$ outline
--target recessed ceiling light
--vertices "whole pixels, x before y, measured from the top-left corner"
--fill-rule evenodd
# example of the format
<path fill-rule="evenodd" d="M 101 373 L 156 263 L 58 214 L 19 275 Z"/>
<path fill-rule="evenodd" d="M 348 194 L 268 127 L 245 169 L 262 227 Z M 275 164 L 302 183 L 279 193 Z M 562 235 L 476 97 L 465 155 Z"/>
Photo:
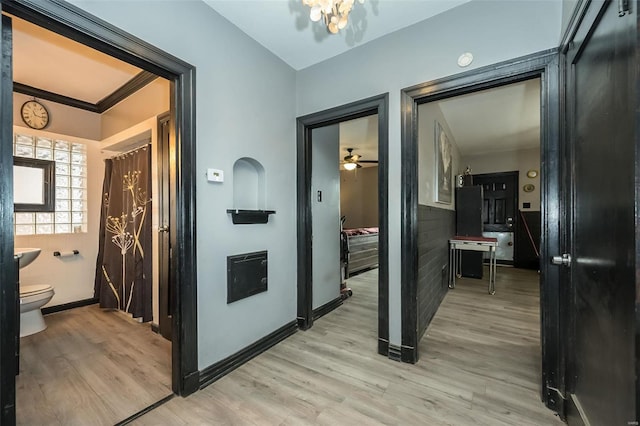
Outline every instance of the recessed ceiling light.
<path fill-rule="evenodd" d="M 459 57 L 457 62 L 460 67 L 466 67 L 470 65 L 473 60 L 473 56 L 470 52 L 466 52 L 462 54 Z"/>

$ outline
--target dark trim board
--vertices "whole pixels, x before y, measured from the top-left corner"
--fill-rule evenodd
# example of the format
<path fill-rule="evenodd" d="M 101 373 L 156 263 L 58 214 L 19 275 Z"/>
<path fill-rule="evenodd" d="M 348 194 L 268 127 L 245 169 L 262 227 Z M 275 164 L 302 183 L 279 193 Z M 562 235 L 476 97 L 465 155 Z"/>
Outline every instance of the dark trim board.
<path fill-rule="evenodd" d="M 402 348 L 417 348 L 418 340 L 416 323 L 417 313 L 416 293 L 417 283 L 417 222 L 418 200 L 417 130 L 418 106 L 425 103 L 535 78 L 541 78 L 541 208 L 542 222 L 541 259 L 548 259 L 553 254 L 562 253 L 561 246 L 564 238 L 558 217 L 561 207 L 562 169 L 563 153 L 560 143 L 560 59 L 556 48 L 407 88 L 402 91 L 401 188 L 401 216 L 403 220 L 401 232 L 401 282 Z M 561 303 L 564 294 L 560 286 L 560 269 L 542 261 L 541 268 L 541 301 L 542 388 L 541 397 L 549 408 L 560 412 L 562 402 L 549 397 L 548 389 L 557 389 L 564 393 L 564 359 L 561 342 L 563 337 Z"/>
<path fill-rule="evenodd" d="M 15 378 L 17 370 L 17 355 L 19 340 L 19 308 L 18 272 L 14 255 L 13 200 L 13 155 L 12 142 L 13 98 L 11 89 L 12 77 L 12 31 L 10 18 L 2 15 L 0 27 L 0 73 L 0 236 L 0 306 L 0 424 L 12 425 L 16 423 Z"/>
<path fill-rule="evenodd" d="M 174 393 L 185 396 L 197 390 L 199 382 L 197 339 L 197 275 L 195 197 L 196 169 L 189 166 L 195 163 L 195 115 L 196 96 L 195 67 L 129 34 L 73 5 L 62 0 L 3 0 L 1 4 L 3 11 L 105 53 L 170 81 L 171 126 L 176 148 L 175 169 L 172 174 L 175 199 L 175 209 L 171 225 L 171 241 L 175 255 L 170 262 L 177 289 L 173 315 L 172 364 L 172 388 Z M 10 271 L 7 262 L 13 258 L 13 233 L 12 214 L 5 215 L 0 212 L 0 234 L 7 236 L 0 245 L 0 278 Z M 12 115 L 1 114 L 5 111 L 12 111 L 10 99 L 5 101 L 6 91 L 13 92 L 12 82 L 3 81 L 0 91 L 2 106 L 0 116 L 4 141 L 11 140 L 11 128 Z M 11 187 L 11 172 L 0 173 L 0 188 Z M 0 312 L 6 312 L 6 300 L 0 300 Z M 12 191 L 3 189 L 0 193 L 4 197 L 11 197 Z M 2 153 L 0 160 L 0 170 L 8 154 Z M 0 343 L 6 337 L 7 330 L 1 329 Z M 8 347 L 0 346 L 3 358 Z M 0 394 L 8 391 L 3 384 Z M 2 68 L 7 65 L 3 55 Z M 7 200 L 2 206 L 11 204 Z"/>
<path fill-rule="evenodd" d="M 66 96 L 23 84 L 18 82 L 13 82 L 13 91 L 19 93 L 80 109 L 96 113 L 101 114 L 144 87 L 149 84 L 159 76 L 146 71 L 142 71 L 112 93 L 108 95 L 96 103 L 93 103 Z"/>
<path fill-rule="evenodd" d="M 33 98 L 43 99 L 52 102 L 95 113 L 99 113 L 97 105 L 92 103 L 69 97 L 30 86 L 17 82 L 13 82 L 13 92 L 35 97 Z"/>
<path fill-rule="evenodd" d="M 45 315 L 64 311 L 76 308 L 81 307 L 87 306 L 95 304 L 99 302 L 99 298 L 91 298 L 53 306 L 47 307 L 43 307 L 41 310 L 43 315 Z"/>
<path fill-rule="evenodd" d="M 158 78 L 158 76 L 147 71 L 142 71 L 113 92 L 96 103 L 99 113 L 102 113 L 108 110 L 123 100 L 127 98 L 143 88 Z"/>
<path fill-rule="evenodd" d="M 335 309 L 343 304 L 343 300 L 342 297 L 339 297 L 313 310 L 313 322 L 325 315 L 329 313 Z"/>
<path fill-rule="evenodd" d="M 311 202 L 311 173 L 312 161 L 311 154 L 312 130 L 318 128 L 358 118 L 378 114 L 378 198 L 379 232 L 378 324 L 379 352 L 388 357 L 389 321 L 388 296 L 389 292 L 388 255 L 388 148 L 389 94 L 380 95 L 297 118 L 297 251 L 298 255 L 297 274 L 297 287 L 298 293 L 297 318 L 299 327 L 305 331 L 313 325 L 312 290 L 312 260 L 311 231 L 312 227 Z"/>
<path fill-rule="evenodd" d="M 201 390 L 226 375 L 258 355 L 295 333 L 298 329 L 297 322 L 294 320 L 278 329 L 261 339 L 246 347 L 240 351 L 200 371 L 199 378 L 199 386 Z"/>

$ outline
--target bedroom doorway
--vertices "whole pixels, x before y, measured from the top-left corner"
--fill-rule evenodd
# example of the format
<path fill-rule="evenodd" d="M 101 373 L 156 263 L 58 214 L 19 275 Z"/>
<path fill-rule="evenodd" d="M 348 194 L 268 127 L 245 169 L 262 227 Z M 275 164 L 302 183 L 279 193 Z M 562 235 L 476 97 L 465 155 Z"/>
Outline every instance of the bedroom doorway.
<path fill-rule="evenodd" d="M 377 272 L 377 318 L 378 352 L 388 356 L 388 337 L 387 196 L 388 95 L 387 94 L 298 118 L 298 324 L 304 330 L 310 328 L 315 320 L 341 305 L 349 290 L 340 291 L 340 285 L 350 272 L 341 269 L 344 250 L 341 257 L 341 230 L 345 223 L 359 224 L 365 215 L 369 224 L 377 224 L 378 232 L 376 236 L 378 260 L 369 265 L 369 269 L 379 265 Z M 363 214 L 361 205 L 356 205 L 356 193 L 351 196 L 352 206 L 341 206 L 341 189 L 343 178 L 347 186 L 358 176 L 356 184 L 363 185 L 363 175 L 372 175 L 376 185 L 375 202 L 366 208 L 375 210 L 375 214 Z M 328 272 L 324 273 L 318 269 L 322 263 Z M 331 249 L 320 254 L 324 244 Z M 356 189 L 357 197 L 363 197 L 362 191 Z M 360 264 L 358 271 L 367 269 Z M 348 217 L 343 213 L 346 208 L 349 212 Z M 361 169 L 372 169 L 364 174 Z M 359 139 L 353 139 L 356 134 L 360 134 Z M 368 135 L 368 145 L 363 144 Z"/>

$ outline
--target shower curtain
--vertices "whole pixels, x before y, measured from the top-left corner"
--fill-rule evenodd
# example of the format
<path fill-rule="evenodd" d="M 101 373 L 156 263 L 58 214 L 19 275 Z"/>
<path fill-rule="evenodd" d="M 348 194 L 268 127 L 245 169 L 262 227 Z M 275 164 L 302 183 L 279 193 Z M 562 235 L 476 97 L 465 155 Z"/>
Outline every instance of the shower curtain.
<path fill-rule="evenodd" d="M 152 320 L 152 280 L 151 269 L 152 265 L 151 248 L 151 181 L 150 177 L 151 147 L 148 145 L 133 151 L 105 160 L 105 176 L 103 186 L 99 242 L 99 251 L 96 266 L 96 277 L 94 287 L 94 297 L 99 299 L 100 307 L 110 309 L 118 309 L 129 313 L 145 322 Z"/>

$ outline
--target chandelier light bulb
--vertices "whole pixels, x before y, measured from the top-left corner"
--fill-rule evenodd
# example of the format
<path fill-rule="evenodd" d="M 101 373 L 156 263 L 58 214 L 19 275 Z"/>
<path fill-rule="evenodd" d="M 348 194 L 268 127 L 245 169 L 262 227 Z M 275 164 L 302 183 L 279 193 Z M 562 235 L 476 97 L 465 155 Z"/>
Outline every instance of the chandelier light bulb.
<path fill-rule="evenodd" d="M 310 18 L 313 22 L 317 22 L 322 19 L 327 27 L 327 29 L 330 33 L 335 34 L 346 27 L 348 23 L 348 16 L 353 7 L 355 0 L 302 0 L 303 4 L 311 8 L 310 14 Z M 364 4 L 364 0 L 358 0 L 358 4 Z"/>

